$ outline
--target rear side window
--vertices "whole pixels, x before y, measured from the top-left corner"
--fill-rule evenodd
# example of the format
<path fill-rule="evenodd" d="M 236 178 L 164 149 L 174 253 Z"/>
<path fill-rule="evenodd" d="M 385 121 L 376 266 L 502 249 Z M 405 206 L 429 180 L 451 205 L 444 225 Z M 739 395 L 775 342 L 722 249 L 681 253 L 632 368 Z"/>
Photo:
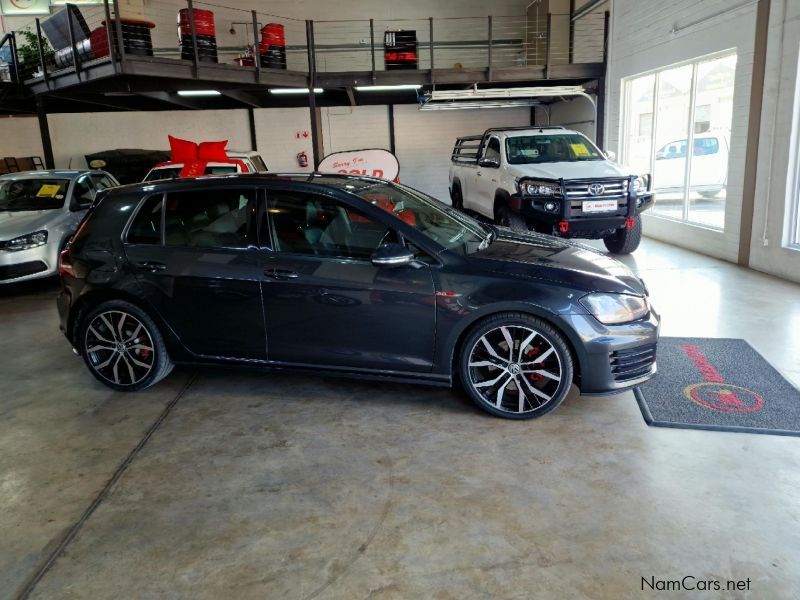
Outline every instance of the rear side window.
<path fill-rule="evenodd" d="M 234 189 L 205 188 L 189 191 L 171 193 L 167 195 L 164 220 L 165 240 L 166 245 L 214 248 L 245 248 L 255 243 L 255 239 L 251 239 L 250 214 L 254 195 L 252 190 L 242 189 Z"/>
<path fill-rule="evenodd" d="M 267 172 L 267 168 L 262 158 L 258 155 L 253 155 L 251 158 L 253 164 L 258 172 Z"/>
<path fill-rule="evenodd" d="M 131 244 L 150 244 L 157 245 L 161 243 L 161 234 L 162 212 L 163 196 L 157 195 L 147 199 L 141 208 L 137 213 L 129 229 L 127 237 L 127 242 Z"/>

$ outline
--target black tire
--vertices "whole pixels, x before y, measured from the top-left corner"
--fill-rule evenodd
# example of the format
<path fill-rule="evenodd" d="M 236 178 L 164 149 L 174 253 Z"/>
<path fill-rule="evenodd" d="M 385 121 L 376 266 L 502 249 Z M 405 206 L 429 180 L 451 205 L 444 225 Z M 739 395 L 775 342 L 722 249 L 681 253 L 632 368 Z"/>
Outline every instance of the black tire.
<path fill-rule="evenodd" d="M 451 203 L 453 208 L 460 211 L 464 209 L 463 202 L 463 197 L 461 192 L 460 185 L 454 184 L 451 194 Z"/>
<path fill-rule="evenodd" d="M 537 418 L 555 409 L 566 397 L 573 381 L 574 368 L 572 356 L 563 335 L 542 319 L 523 313 L 507 312 L 491 316 L 476 324 L 465 340 L 458 358 L 458 364 L 461 383 L 467 394 L 480 408 L 495 416 L 517 420 Z M 507 350 L 510 356 L 517 355 L 516 363 L 502 357 Z M 511 350 L 502 329 L 506 330 L 511 339 Z M 535 361 L 536 356 L 545 357 L 542 362 Z M 528 337 L 533 331 L 537 334 L 532 340 Z M 524 366 L 533 367 L 538 368 L 525 371 Z M 533 393 L 531 388 L 537 388 L 539 395 Z M 489 346 L 497 353 L 492 355 Z M 489 382 L 496 382 L 500 389 Z"/>
<path fill-rule="evenodd" d="M 495 220 L 498 226 L 508 227 L 514 231 L 521 232 L 525 232 L 529 230 L 527 223 L 524 217 L 513 211 L 507 205 L 503 205 L 498 208 Z"/>
<path fill-rule="evenodd" d="M 623 228 L 618 230 L 613 234 L 603 238 L 604 243 L 609 252 L 615 254 L 629 254 L 635 251 L 640 245 L 642 234 L 642 229 L 641 216 L 637 215 L 634 219 L 634 226 L 630 229 Z"/>
<path fill-rule="evenodd" d="M 112 300 L 101 304 L 90 311 L 81 321 L 77 337 L 78 348 L 89 370 L 95 378 L 110 388 L 120 391 L 138 391 L 148 388 L 168 375 L 173 368 L 163 338 L 153 320 L 137 306 L 121 300 Z"/>

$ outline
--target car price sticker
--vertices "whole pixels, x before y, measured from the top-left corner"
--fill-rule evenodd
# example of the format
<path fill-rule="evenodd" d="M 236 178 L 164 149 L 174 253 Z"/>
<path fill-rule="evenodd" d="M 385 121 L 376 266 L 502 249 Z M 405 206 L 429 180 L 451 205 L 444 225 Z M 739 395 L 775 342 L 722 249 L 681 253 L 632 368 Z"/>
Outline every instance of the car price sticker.
<path fill-rule="evenodd" d="M 55 198 L 58 193 L 60 192 L 61 186 L 57 184 L 43 184 L 40 188 L 36 195 L 39 198 Z"/>
<path fill-rule="evenodd" d="M 570 145 L 576 157 L 587 157 L 591 156 L 589 151 L 585 144 L 581 143 L 575 143 Z"/>

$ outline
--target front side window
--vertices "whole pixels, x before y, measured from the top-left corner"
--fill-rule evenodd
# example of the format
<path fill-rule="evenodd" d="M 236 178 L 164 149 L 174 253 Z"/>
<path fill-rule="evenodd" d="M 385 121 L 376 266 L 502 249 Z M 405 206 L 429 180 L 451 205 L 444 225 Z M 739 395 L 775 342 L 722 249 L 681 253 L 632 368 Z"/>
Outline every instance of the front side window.
<path fill-rule="evenodd" d="M 392 214 L 404 222 L 412 226 L 445 248 L 460 254 L 468 254 L 476 252 L 486 246 L 488 231 L 471 218 L 446 207 L 440 202 L 420 192 L 399 184 L 379 183 L 371 183 L 355 189 L 353 193 Z"/>
<path fill-rule="evenodd" d="M 546 134 L 517 136 L 506 138 L 506 147 L 507 161 L 511 164 L 533 164 L 559 162 L 579 162 L 595 160 L 605 160 L 604 156 L 589 139 L 580 134 L 561 133 L 557 134 Z"/>
<path fill-rule="evenodd" d="M 256 242 L 251 237 L 249 225 L 250 208 L 253 194 L 252 190 L 208 188 L 202 188 L 195 190 L 169 193 L 166 198 L 164 213 L 164 237 L 165 245 L 214 248 L 245 248 Z"/>
<path fill-rule="evenodd" d="M 75 207 L 80 209 L 87 208 L 91 205 L 95 197 L 95 191 L 90 179 L 89 176 L 83 176 L 76 181 L 73 192 L 73 204 Z"/>
<path fill-rule="evenodd" d="M 397 239 L 389 227 L 334 199 L 300 192 L 268 191 L 267 210 L 270 216 L 273 244 L 276 251 L 311 255 L 369 260 L 381 244 Z"/>
<path fill-rule="evenodd" d="M 70 181 L 66 179 L 49 179 L 36 177 L 28 179 L 0 179 L 0 211 L 16 212 L 21 211 L 55 210 L 63 208 Z"/>

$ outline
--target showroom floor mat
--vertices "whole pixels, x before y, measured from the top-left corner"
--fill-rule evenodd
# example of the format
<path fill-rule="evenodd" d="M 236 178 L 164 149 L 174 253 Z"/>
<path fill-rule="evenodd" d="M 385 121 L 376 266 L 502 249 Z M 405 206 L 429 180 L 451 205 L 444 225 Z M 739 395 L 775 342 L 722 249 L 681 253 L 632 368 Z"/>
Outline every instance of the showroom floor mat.
<path fill-rule="evenodd" d="M 651 380 L 634 391 L 645 420 L 649 425 L 667 427 L 701 429 L 800 436 L 800 391 L 784 378 L 757 352 L 746 341 L 738 339 L 677 338 L 660 338 L 658 350 L 658 374 Z"/>

